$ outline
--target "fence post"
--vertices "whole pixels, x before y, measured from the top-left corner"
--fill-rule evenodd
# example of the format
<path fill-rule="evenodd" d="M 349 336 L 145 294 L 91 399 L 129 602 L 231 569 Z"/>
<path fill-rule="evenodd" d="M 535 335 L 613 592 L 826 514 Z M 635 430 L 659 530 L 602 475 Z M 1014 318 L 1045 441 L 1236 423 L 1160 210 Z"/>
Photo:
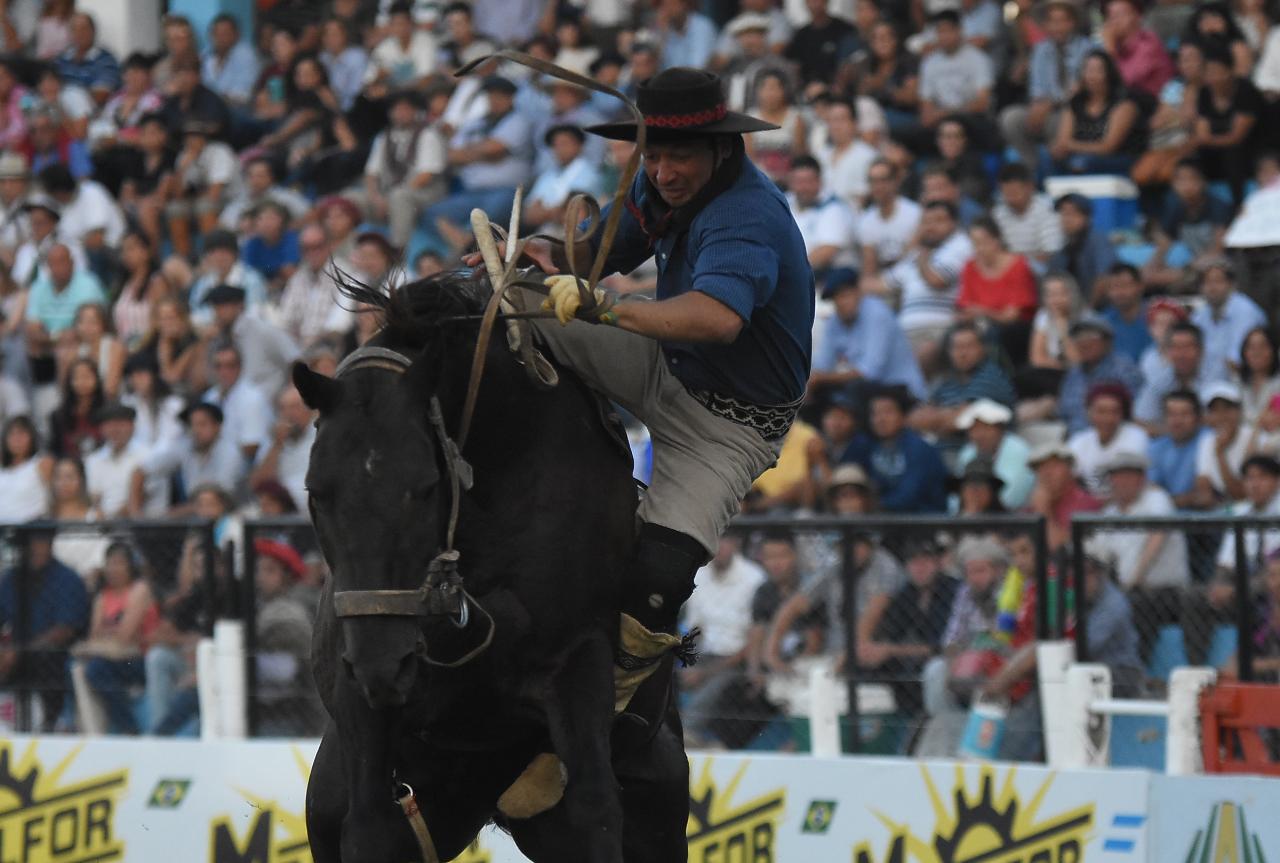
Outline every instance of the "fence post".
<path fill-rule="evenodd" d="M 854 559 L 853 532 L 849 525 L 843 525 L 840 532 L 841 554 L 841 574 L 843 586 L 846 661 L 844 670 L 848 695 L 847 717 L 849 725 L 849 743 L 851 752 L 858 753 L 861 749 L 861 733 L 858 697 L 859 665 L 857 654 L 857 633 L 856 629 L 858 612 L 856 595 L 857 575 Z"/>
<path fill-rule="evenodd" d="M 1169 713 L 1167 721 L 1165 771 L 1169 775 L 1193 775 L 1203 772 L 1203 755 L 1200 742 L 1199 699 L 1202 691 L 1216 681 L 1216 673 L 1213 669 L 1184 667 L 1173 670 L 1169 685 Z"/>
<path fill-rule="evenodd" d="M 1080 663 L 1087 663 L 1090 659 L 1087 637 L 1087 613 L 1084 588 L 1085 572 L 1084 546 L 1085 542 L 1085 525 L 1072 519 L 1071 534 L 1072 556 L 1071 563 L 1072 577 L 1071 581 L 1075 629 L 1076 661 Z M 1059 612 L 1065 628 L 1068 615 L 1065 579 L 1060 577 L 1060 589 L 1061 605 Z"/>
<path fill-rule="evenodd" d="M 1046 521 L 1042 515 L 1038 520 L 1033 536 L 1036 559 L 1036 570 L 1034 574 L 1038 600 L 1036 632 L 1037 640 L 1044 641 L 1052 637 L 1061 637 L 1061 629 L 1051 632 L 1049 614 L 1050 598 L 1048 580 L 1048 549 Z M 1058 619 L 1062 618 L 1061 611 Z"/>
<path fill-rule="evenodd" d="M 26 655 L 30 638 L 30 587 L 31 575 L 29 545 L 32 535 L 26 530 L 18 526 L 15 530 L 18 553 L 15 590 L 16 613 L 14 623 L 13 640 L 18 652 L 18 663 L 29 663 L 30 658 Z M 17 669 L 17 685 L 15 689 L 15 729 L 21 733 L 32 733 L 32 713 L 30 673 L 19 665 Z"/>
<path fill-rule="evenodd" d="M 1253 651 L 1252 596 L 1250 588 L 1249 570 L 1243 525 L 1239 521 L 1233 526 L 1235 559 L 1235 597 L 1238 634 L 1237 657 L 1239 679 L 1250 683 L 1253 679 Z M 1259 550 L 1263 547 L 1264 532 L 1259 528 Z"/>
<path fill-rule="evenodd" d="M 257 733 L 257 679 L 256 596 L 256 570 L 257 558 L 254 543 L 256 536 L 256 525 L 247 522 L 244 526 L 244 565 L 240 594 L 240 619 L 243 624 L 244 671 L 247 735 L 251 737 Z"/>

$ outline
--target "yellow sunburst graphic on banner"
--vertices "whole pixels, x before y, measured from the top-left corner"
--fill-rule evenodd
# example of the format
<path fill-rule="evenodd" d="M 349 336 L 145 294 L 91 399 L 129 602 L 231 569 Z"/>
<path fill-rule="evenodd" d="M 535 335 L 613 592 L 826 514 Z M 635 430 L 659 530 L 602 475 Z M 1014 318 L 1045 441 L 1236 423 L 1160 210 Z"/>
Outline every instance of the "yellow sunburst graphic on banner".
<path fill-rule="evenodd" d="M 25 863 L 59 863 L 76 860 L 115 861 L 124 859 L 124 843 L 115 835 L 115 812 L 127 788 L 128 770 L 119 770 L 74 781 L 65 781 L 65 775 L 83 749 L 83 744 L 74 747 L 52 767 L 46 769 L 38 756 L 38 743 L 30 742 L 16 760 L 10 742 L 0 742 L 0 861 L 21 860 Z"/>
<path fill-rule="evenodd" d="M 261 796 L 244 789 L 235 789 L 257 813 L 245 836 L 238 836 L 232 827 L 232 815 L 221 816 L 211 824 L 209 863 L 312 863 L 306 824 L 305 813 L 285 807 L 277 800 Z M 491 856 L 478 839 L 450 863 L 491 863 Z M 309 779 L 310 764 L 299 748 L 294 746 L 292 752 L 296 767 L 305 785 Z"/>
<path fill-rule="evenodd" d="M 1065 860 L 1082 859 L 1094 818 L 1095 807 L 1090 803 L 1044 818 L 1039 814 L 1055 776 L 1051 773 L 1023 804 L 1016 788 L 1017 768 L 1007 768 L 997 793 L 997 768 L 985 765 L 980 771 L 977 790 L 969 790 L 964 765 L 956 765 L 951 802 L 945 800 L 927 767 L 920 769 L 935 823 L 930 835 L 916 834 L 905 820 L 900 821 L 881 811 L 873 810 L 877 818 L 889 829 L 892 838 L 885 856 L 878 858 L 885 863 L 1011 863 L 1034 859 Z M 853 863 L 875 863 L 871 842 L 862 842 L 853 849 Z"/>
<path fill-rule="evenodd" d="M 785 788 L 780 788 L 740 802 L 735 799 L 738 788 L 751 763 L 743 763 L 728 782 L 719 788 L 713 776 L 711 759 L 706 759 L 690 789 L 690 815 L 686 832 L 690 859 L 776 859 L 774 848 L 779 825 L 785 809 Z"/>

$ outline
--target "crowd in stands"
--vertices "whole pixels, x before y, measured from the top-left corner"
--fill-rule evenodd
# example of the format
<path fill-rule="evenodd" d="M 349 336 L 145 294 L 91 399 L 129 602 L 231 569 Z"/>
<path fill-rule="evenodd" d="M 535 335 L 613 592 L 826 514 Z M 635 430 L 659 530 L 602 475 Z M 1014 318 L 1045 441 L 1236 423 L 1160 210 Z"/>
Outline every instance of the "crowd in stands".
<path fill-rule="evenodd" d="M 1042 514 L 1054 571 L 1064 571 L 1073 514 L 1280 513 L 1280 290 L 1275 249 L 1231 250 L 1225 237 L 1244 207 L 1280 185 L 1280 18 L 1265 0 L 910 0 L 324 0 L 262 0 L 252 22 L 221 14 L 201 33 L 179 14 L 163 18 L 161 44 L 118 57 L 72 0 L 0 3 L 0 524 L 213 517 L 222 544 L 238 517 L 304 512 L 313 416 L 287 379 L 295 360 L 325 373 L 378 329 L 376 314 L 338 298 L 342 277 L 386 288 L 457 265 L 475 206 L 503 224 L 522 186 L 525 231 L 560 232 L 571 195 L 610 196 L 632 146 L 583 131 L 625 111 L 617 100 L 491 59 L 462 79 L 451 71 L 509 45 L 634 95 L 638 83 L 673 65 L 719 72 L 729 103 L 780 127 L 746 136 L 747 154 L 786 191 L 815 273 L 818 304 L 810 395 L 774 469 L 760 479 L 743 509 L 761 514 Z M 891 680 L 900 709 L 931 720 L 920 745 L 936 754 L 955 748 L 952 714 L 978 697 L 1005 698 L 1032 713 L 1035 546 L 1023 535 L 931 537 L 895 544 L 868 532 L 857 541 L 856 657 L 846 656 L 838 556 L 829 537 L 773 534 L 726 542 L 701 576 L 686 618 L 703 629 L 705 662 L 682 678 L 692 706 L 754 699 L 798 657 L 825 654 Z M 137 715 L 111 691 L 146 685 L 149 730 L 175 731 L 192 717 L 190 646 L 202 625 L 201 546 L 190 539 L 160 573 L 126 536 L 98 546 L 32 536 L 28 561 L 67 594 L 37 620 L 53 658 L 73 653 L 117 729 L 136 729 Z M 1175 533 L 1115 532 L 1090 545 L 1082 594 L 1091 645 L 1125 685 L 1137 686 L 1160 624 L 1182 622 L 1192 660 L 1205 660 L 1202 631 L 1233 603 L 1228 545 Z M 304 542 L 256 541 L 266 679 L 285 689 L 304 677 L 309 604 L 324 567 Z M 1101 176 L 1133 183 L 1139 214 L 1127 222 L 1080 178 Z M 624 293 L 651 290 L 655 271 L 647 267 L 611 280 Z M 2 648 L 0 679 L 43 673 Z M 1272 559 L 1280 534 L 1252 538 L 1250 566 Z M 0 626 L 13 627 L 13 577 L 0 584 Z M 690 731 L 708 744 L 734 737 L 695 718 Z M 1258 644 L 1276 648 L 1274 598 Z M 67 721 L 61 703 L 46 704 L 47 722 Z M 644 473 L 644 431 L 631 435 Z"/>

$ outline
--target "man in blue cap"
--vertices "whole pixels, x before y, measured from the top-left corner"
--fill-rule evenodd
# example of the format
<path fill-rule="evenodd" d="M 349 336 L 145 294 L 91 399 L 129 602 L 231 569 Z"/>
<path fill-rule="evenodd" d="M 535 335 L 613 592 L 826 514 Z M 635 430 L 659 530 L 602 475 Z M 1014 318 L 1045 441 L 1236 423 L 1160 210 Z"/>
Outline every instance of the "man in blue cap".
<path fill-rule="evenodd" d="M 824 391 L 841 390 L 859 394 L 867 384 L 903 385 L 914 398 L 921 399 L 927 395 L 927 388 L 913 350 L 892 309 L 879 297 L 863 294 L 857 269 L 840 268 L 830 271 L 821 296 L 833 304 L 832 313 L 820 327 L 814 351 L 812 372 L 809 382 L 811 397 Z"/>
<path fill-rule="evenodd" d="M 762 121 L 728 110 L 718 77 L 702 70 L 672 67 L 640 85 L 637 100 L 646 128 L 643 171 L 632 185 L 604 271 L 628 273 L 653 256 L 658 271 L 657 302 L 621 302 L 614 293 L 597 287 L 592 303 L 583 306 L 575 279 L 566 275 L 550 276 L 548 303 L 565 326 L 550 322 L 538 328 L 556 358 L 579 374 L 587 384 L 615 400 L 649 427 L 654 448 L 652 485 L 638 510 L 641 526 L 635 562 L 623 585 L 617 707 L 623 709 L 640 683 L 680 641 L 674 634 L 680 607 L 694 589 L 694 572 L 712 556 L 719 538 L 756 478 L 772 465 L 803 397 L 809 373 L 815 288 L 803 241 L 782 193 L 746 156 L 741 134 L 775 127 Z M 566 266 L 563 250 L 535 241 L 531 253 L 551 274 Z M 635 121 L 596 125 L 587 131 L 615 140 L 636 140 Z M 596 236 L 575 248 L 575 260 L 585 269 L 600 239 Z"/>

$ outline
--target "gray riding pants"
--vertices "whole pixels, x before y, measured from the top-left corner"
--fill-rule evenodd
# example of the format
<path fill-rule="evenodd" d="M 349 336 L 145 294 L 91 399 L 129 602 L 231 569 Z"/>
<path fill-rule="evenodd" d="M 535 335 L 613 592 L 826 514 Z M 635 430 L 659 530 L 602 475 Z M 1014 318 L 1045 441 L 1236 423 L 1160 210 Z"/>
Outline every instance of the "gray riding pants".
<path fill-rule="evenodd" d="M 575 372 L 590 387 L 622 406 L 649 428 L 653 450 L 653 473 L 650 488 L 638 511 L 639 519 L 692 536 L 711 554 L 756 478 L 775 463 L 782 441 L 769 442 L 756 430 L 712 413 L 689 394 L 681 382 L 669 370 L 659 342 L 615 327 L 574 320 L 564 327 L 553 319 L 533 322 L 536 330 L 557 360 Z M 526 308 L 536 308 L 543 297 L 526 293 Z"/>

